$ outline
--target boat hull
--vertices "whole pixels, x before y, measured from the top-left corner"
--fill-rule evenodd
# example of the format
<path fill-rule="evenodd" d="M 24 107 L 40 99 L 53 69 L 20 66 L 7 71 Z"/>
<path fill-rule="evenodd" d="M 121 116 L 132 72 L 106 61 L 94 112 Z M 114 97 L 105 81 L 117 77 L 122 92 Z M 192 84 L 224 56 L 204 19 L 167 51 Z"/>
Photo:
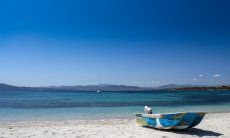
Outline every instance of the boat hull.
<path fill-rule="evenodd" d="M 185 129 L 189 128 L 194 127 L 199 124 L 202 120 L 206 113 L 202 112 L 189 112 L 187 113 L 181 113 L 163 114 L 136 114 L 136 118 L 137 122 L 138 123 L 143 126 L 156 128 L 157 129 Z"/>

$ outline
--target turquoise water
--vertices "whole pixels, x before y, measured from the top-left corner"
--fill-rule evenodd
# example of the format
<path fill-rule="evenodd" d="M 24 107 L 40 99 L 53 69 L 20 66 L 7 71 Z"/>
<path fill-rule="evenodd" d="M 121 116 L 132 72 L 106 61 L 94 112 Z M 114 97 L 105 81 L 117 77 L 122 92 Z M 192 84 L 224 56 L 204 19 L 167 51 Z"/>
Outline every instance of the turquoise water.
<path fill-rule="evenodd" d="M 148 105 L 153 107 L 153 112 L 156 113 L 180 112 L 191 111 L 220 112 L 226 112 L 230 111 L 230 91 L 204 91 L 188 92 L 184 91 L 180 92 L 114 92 L 103 92 L 99 94 L 95 92 L 38 92 L 32 91 L 28 92 L 18 91 L 0 91 L 0 121 L 6 121 L 47 120 L 64 120 L 87 119 L 96 119 L 119 118 L 132 118 L 135 113 L 143 112 L 143 106 Z"/>

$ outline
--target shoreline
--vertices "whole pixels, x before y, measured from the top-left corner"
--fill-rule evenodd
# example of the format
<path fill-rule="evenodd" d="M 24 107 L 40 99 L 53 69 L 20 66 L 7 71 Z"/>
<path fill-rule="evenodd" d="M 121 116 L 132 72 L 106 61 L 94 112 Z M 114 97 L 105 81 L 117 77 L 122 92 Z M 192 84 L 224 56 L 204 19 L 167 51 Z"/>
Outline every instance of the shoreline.
<path fill-rule="evenodd" d="M 143 137 L 160 137 L 158 138 L 165 137 L 163 138 L 170 137 L 180 138 L 185 137 L 230 137 L 230 112 L 226 113 L 210 113 L 206 115 L 201 123 L 197 127 L 185 130 L 175 131 L 163 131 L 139 126 L 133 118 L 127 119 L 109 119 L 89 120 L 85 120 L 51 121 L 34 121 L 12 122 L 0 122 L 0 137 L 8 138 L 21 137 L 55 137 L 59 138 L 66 137 L 99 137 L 138 137 L 136 138 Z"/>
<path fill-rule="evenodd" d="M 117 117 L 107 118 L 94 118 L 88 119 L 90 118 L 82 119 L 83 118 L 79 119 L 75 118 L 76 119 L 71 118 L 73 119 L 49 119 L 51 120 L 47 119 L 48 120 L 42 119 L 38 120 L 34 119 L 36 120 L 30 119 L 25 121 L 24 119 L 22 120 L 0 120 L 0 125 L 5 124 L 9 124 L 13 123 L 18 124 L 23 123 L 40 122 L 69 122 L 84 121 L 88 122 L 89 121 L 95 121 L 112 120 L 134 120 L 135 118 L 135 114 L 139 114 L 139 111 L 138 113 L 134 113 L 133 116 L 127 117 L 121 117 L 115 118 Z M 229 114 L 230 116 L 230 111 L 224 111 L 226 112 L 219 111 L 215 111 L 217 112 L 204 112 L 207 114 L 204 116 L 215 114 Z M 165 114 L 176 113 L 174 112 L 168 112 L 164 113 L 154 113 L 157 114 Z M 184 113 L 182 112 L 175 112 L 178 113 Z M 202 112 L 200 111 L 194 111 L 197 112 Z M 190 112 L 189 110 L 188 112 Z"/>

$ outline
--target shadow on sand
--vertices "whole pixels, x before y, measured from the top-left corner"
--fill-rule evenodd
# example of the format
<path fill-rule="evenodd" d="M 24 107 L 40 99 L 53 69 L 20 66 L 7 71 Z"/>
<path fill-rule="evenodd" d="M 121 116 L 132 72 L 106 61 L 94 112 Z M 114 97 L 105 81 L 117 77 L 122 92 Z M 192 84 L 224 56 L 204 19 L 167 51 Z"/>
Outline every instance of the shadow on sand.
<path fill-rule="evenodd" d="M 197 129 L 199 128 L 189 128 L 191 129 L 181 130 L 171 131 L 174 133 L 180 134 L 191 135 L 200 137 L 207 136 L 216 136 L 217 137 L 222 135 L 224 135 L 220 133 L 207 130 Z"/>
<path fill-rule="evenodd" d="M 167 132 L 173 132 L 171 133 L 181 134 L 193 136 L 203 137 L 204 136 L 215 136 L 217 137 L 222 135 L 224 135 L 220 133 L 207 130 L 204 130 L 196 128 L 189 128 L 191 129 L 179 130 L 163 130 L 155 129 L 155 130 Z M 147 127 L 147 128 L 152 129 L 154 128 Z"/>

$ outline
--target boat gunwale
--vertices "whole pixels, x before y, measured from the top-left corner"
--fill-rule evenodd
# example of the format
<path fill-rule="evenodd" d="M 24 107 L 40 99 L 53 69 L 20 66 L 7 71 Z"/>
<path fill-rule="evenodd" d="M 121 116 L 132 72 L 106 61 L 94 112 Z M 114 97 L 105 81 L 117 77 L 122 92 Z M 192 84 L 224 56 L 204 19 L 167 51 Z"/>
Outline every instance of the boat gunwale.
<path fill-rule="evenodd" d="M 206 112 L 178 112 L 176 113 L 171 113 L 157 114 L 151 114 L 139 113 L 135 114 L 136 117 L 151 118 L 163 118 L 163 116 L 173 114 L 171 115 L 176 114 L 182 114 L 193 113 L 204 114 L 204 115 L 208 113 Z"/>

